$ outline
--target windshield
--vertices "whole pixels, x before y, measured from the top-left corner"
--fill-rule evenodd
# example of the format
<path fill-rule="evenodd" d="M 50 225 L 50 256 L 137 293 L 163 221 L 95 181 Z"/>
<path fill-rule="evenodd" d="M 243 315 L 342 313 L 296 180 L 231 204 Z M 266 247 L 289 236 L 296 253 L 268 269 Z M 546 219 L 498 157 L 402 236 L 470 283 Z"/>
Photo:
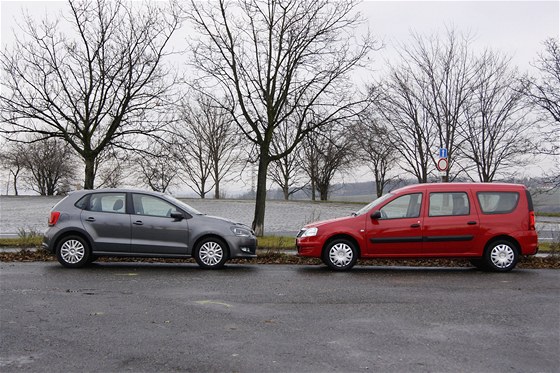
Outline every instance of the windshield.
<path fill-rule="evenodd" d="M 173 203 L 177 205 L 183 210 L 188 213 L 192 215 L 205 215 L 187 204 L 169 195 L 164 195 L 164 198 Z"/>
<path fill-rule="evenodd" d="M 355 216 L 361 215 L 366 213 L 371 210 L 375 207 L 381 204 L 394 195 L 392 193 L 388 193 L 380 197 L 373 201 L 368 204 L 361 209 L 354 213 Z"/>

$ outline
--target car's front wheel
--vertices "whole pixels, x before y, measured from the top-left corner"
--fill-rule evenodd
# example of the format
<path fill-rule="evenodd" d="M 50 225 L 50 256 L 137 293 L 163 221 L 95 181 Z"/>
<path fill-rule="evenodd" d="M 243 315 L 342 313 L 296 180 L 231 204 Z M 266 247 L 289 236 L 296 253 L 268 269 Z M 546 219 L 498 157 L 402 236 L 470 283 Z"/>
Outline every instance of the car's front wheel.
<path fill-rule="evenodd" d="M 213 269 L 222 268 L 227 260 L 227 246 L 220 238 L 210 237 L 202 240 L 198 243 L 194 251 L 194 257 L 199 266 L 205 269 Z"/>
<path fill-rule="evenodd" d="M 323 254 L 323 262 L 326 263 L 329 268 L 340 271 L 350 270 L 356 263 L 358 254 L 354 244 L 348 240 L 344 239 L 337 239 L 330 242 L 326 247 Z"/>
<path fill-rule="evenodd" d="M 492 271 L 505 272 L 512 270 L 517 264 L 519 257 L 518 250 L 515 244 L 507 240 L 498 240 L 490 243 L 487 247 L 484 258 L 485 260 L 485 266 Z"/>
<path fill-rule="evenodd" d="M 82 267 L 89 262 L 91 255 L 90 247 L 86 240 L 79 236 L 67 236 L 62 238 L 58 244 L 56 251 L 56 256 L 60 264 L 69 268 L 77 268 Z"/>

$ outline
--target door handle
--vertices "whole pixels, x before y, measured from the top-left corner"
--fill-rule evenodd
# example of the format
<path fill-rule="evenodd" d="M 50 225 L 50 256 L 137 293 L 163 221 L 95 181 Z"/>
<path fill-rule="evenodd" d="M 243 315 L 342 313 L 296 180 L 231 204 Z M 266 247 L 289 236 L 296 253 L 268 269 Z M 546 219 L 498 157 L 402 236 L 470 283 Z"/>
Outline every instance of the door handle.
<path fill-rule="evenodd" d="M 470 221 L 466 223 L 469 225 L 475 225 L 478 223 L 475 221 Z"/>
<path fill-rule="evenodd" d="M 95 218 L 93 217 L 89 217 L 86 219 L 84 219 L 88 222 L 94 222 L 95 220 Z"/>
<path fill-rule="evenodd" d="M 134 222 L 133 223 L 133 224 L 138 225 L 143 225 L 143 222 L 141 221 L 136 221 Z"/>
<path fill-rule="evenodd" d="M 420 226 L 420 224 L 419 223 L 415 223 L 410 226 L 412 228 L 419 228 Z"/>

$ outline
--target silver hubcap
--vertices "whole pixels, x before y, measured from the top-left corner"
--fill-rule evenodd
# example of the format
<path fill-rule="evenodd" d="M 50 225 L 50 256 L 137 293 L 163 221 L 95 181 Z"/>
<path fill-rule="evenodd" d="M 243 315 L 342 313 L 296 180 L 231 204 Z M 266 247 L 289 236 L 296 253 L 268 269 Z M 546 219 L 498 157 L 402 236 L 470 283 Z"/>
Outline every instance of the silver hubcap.
<path fill-rule="evenodd" d="M 329 251 L 329 256 L 330 262 L 334 265 L 338 267 L 343 267 L 349 265 L 353 258 L 353 253 L 352 248 L 348 245 L 344 243 L 339 243 L 332 246 Z"/>
<path fill-rule="evenodd" d="M 218 243 L 214 242 L 205 242 L 201 247 L 199 251 L 199 257 L 202 262 L 206 265 L 211 266 L 217 265 L 222 259 L 224 255 L 223 249 Z"/>
<path fill-rule="evenodd" d="M 514 250 L 509 245 L 501 244 L 494 247 L 491 252 L 491 259 L 493 264 L 497 267 L 502 269 L 511 266 L 514 260 L 515 256 Z"/>
<path fill-rule="evenodd" d="M 61 256 L 64 261 L 68 263 L 73 264 L 80 262 L 84 258 L 85 254 L 85 247 L 80 241 L 76 240 L 68 240 L 63 243 L 60 250 Z"/>

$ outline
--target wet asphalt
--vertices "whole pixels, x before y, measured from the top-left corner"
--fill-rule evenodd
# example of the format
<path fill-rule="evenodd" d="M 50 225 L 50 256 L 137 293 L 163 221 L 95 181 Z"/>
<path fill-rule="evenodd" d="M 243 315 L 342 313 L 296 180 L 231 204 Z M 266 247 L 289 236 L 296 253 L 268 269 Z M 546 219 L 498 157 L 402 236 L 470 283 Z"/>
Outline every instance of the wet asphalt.
<path fill-rule="evenodd" d="M 203 271 L 193 264 L 102 263 L 78 270 L 66 269 L 54 262 L 36 263 L 0 263 L 1 296 L 0 317 L 0 372 L 392 372 L 558 372 L 560 367 L 560 270 L 517 270 L 505 274 L 485 273 L 468 268 L 356 267 L 349 273 L 334 273 L 321 266 L 231 264 L 221 271 Z"/>

